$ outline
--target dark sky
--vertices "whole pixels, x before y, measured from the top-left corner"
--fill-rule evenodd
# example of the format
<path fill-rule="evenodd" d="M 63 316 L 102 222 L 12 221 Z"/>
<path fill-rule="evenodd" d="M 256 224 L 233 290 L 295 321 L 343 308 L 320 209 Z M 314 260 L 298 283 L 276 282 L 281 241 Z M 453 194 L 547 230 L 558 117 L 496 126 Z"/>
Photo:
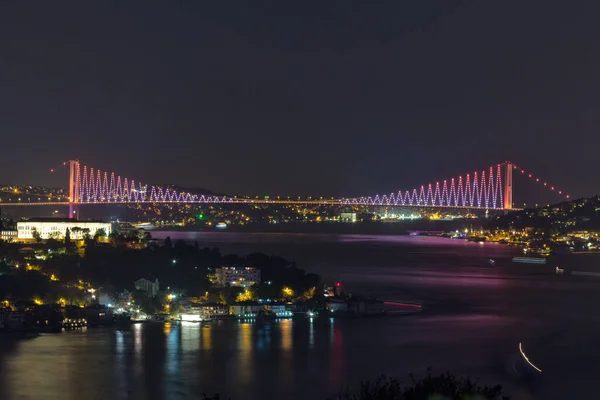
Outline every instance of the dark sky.
<path fill-rule="evenodd" d="M 579 196 L 598 193 L 598 155 L 600 147 L 600 6 L 599 2 L 531 1 L 380 1 L 265 2 L 261 1 L 31 1 L 1 0 L 0 9 L 0 182 L 66 186 L 66 173 L 51 175 L 47 171 L 68 158 L 150 183 L 172 183 L 242 194 L 362 195 L 406 188 L 481 168 L 509 159 Z"/>

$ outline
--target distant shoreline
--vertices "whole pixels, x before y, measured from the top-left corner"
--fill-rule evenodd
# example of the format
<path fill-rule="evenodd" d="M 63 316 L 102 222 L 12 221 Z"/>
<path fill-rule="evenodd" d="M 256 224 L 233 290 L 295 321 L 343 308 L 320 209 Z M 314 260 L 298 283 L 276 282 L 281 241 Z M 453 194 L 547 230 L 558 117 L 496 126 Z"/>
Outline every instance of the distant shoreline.
<path fill-rule="evenodd" d="M 424 220 L 414 221 L 380 222 L 338 223 L 297 223 L 258 225 L 238 226 L 240 225 L 231 225 L 224 228 L 213 228 L 203 229 L 196 227 L 181 227 L 173 226 L 148 229 L 149 233 L 166 231 L 173 232 L 202 232 L 206 233 L 221 232 L 254 233 L 318 233 L 341 234 L 369 234 L 392 235 L 408 235 L 410 231 L 416 230 L 431 231 L 453 231 L 463 229 L 465 225 L 471 225 L 478 226 L 482 224 L 469 219 L 458 219 L 450 221 L 430 221 Z"/>

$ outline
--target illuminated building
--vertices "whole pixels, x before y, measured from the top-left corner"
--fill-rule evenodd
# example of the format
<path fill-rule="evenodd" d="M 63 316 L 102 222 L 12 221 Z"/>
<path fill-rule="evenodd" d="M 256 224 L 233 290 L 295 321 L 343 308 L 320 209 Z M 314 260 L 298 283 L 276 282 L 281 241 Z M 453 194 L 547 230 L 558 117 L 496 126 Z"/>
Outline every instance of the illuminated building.
<path fill-rule="evenodd" d="M 4 231 L 0 231 L 0 240 L 7 241 L 12 240 L 16 240 L 18 237 L 18 231 L 14 230 L 2 230 Z"/>
<path fill-rule="evenodd" d="M 64 218 L 31 218 L 29 220 L 17 223 L 18 239 L 23 240 L 34 239 L 34 232 L 38 232 L 42 239 L 56 238 L 57 239 L 64 238 L 67 229 L 69 229 L 71 239 L 81 239 L 87 234 L 93 237 L 98 230 L 104 230 L 105 235 L 109 235 L 112 231 L 112 224 L 99 221 L 80 221 Z"/>
<path fill-rule="evenodd" d="M 231 286 L 246 287 L 256 284 L 259 284 L 261 280 L 260 270 L 255 267 L 225 267 L 216 268 L 217 285 L 224 286 L 228 284 Z"/>
<path fill-rule="evenodd" d="M 357 214 L 354 212 L 344 212 L 340 214 L 340 221 L 343 222 L 357 222 Z"/>

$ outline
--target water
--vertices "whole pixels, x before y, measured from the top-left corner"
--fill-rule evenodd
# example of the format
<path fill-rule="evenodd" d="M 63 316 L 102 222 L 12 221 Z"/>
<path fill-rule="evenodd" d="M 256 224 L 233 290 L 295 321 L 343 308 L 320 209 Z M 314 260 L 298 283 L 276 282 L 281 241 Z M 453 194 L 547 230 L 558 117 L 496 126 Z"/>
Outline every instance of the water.
<path fill-rule="evenodd" d="M 500 384 L 516 399 L 559 399 L 593 397 L 600 353 L 595 344 L 600 332 L 600 319 L 596 311 L 600 295 L 600 280 L 575 277 L 557 277 L 550 266 L 510 264 L 516 249 L 490 243 L 482 244 L 438 238 L 394 236 L 222 233 L 173 233 L 160 233 L 175 239 L 198 240 L 201 245 L 220 247 L 225 253 L 265 252 L 297 261 L 299 267 L 319 273 L 327 280 L 343 282 L 347 290 L 394 300 L 424 302 L 430 310 L 418 316 L 344 320 L 287 320 L 266 326 L 228 321 L 207 324 L 155 324 L 135 325 L 123 330 L 99 329 L 42 336 L 34 339 L 17 341 L 4 338 L 0 344 L 0 399 L 41 399 L 59 397 L 67 399 L 192 399 L 217 392 L 224 398 L 241 399 L 283 398 L 288 399 L 324 398 L 335 394 L 343 385 L 373 378 L 382 373 L 403 378 L 410 372 L 422 372 L 429 366 L 440 372 L 449 370 L 458 375 L 480 376 L 483 383 Z M 527 354 L 544 372 L 534 385 L 526 385 L 508 373 L 507 360 L 517 352 L 518 342 L 522 342 Z M 593 256 L 584 256 L 592 268 L 597 262 Z M 497 261 L 493 267 L 486 262 L 491 258 Z"/>

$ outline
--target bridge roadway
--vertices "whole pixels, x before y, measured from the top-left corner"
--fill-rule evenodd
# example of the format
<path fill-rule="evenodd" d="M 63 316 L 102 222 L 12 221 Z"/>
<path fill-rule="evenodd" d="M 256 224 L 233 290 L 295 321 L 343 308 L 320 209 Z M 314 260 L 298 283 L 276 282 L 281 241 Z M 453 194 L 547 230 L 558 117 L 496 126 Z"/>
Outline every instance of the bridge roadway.
<path fill-rule="evenodd" d="M 342 206 L 386 207 L 399 207 L 465 209 L 490 210 L 502 211 L 507 210 L 501 207 L 497 207 L 457 206 L 442 205 L 404 204 L 373 203 L 359 202 L 355 199 L 302 199 L 298 200 L 278 199 L 259 199 L 237 198 L 222 198 L 218 200 L 208 200 L 183 202 L 177 201 L 113 201 L 109 202 L 103 201 L 95 201 L 74 203 L 74 205 L 109 205 L 132 204 L 177 204 L 181 205 L 190 204 L 243 204 L 250 205 L 254 204 L 261 205 L 303 205 Z M 9 203 L 0 201 L 0 207 L 5 206 L 69 206 L 70 202 L 13 202 Z M 511 210 L 519 210 L 521 209 L 513 208 Z"/>

